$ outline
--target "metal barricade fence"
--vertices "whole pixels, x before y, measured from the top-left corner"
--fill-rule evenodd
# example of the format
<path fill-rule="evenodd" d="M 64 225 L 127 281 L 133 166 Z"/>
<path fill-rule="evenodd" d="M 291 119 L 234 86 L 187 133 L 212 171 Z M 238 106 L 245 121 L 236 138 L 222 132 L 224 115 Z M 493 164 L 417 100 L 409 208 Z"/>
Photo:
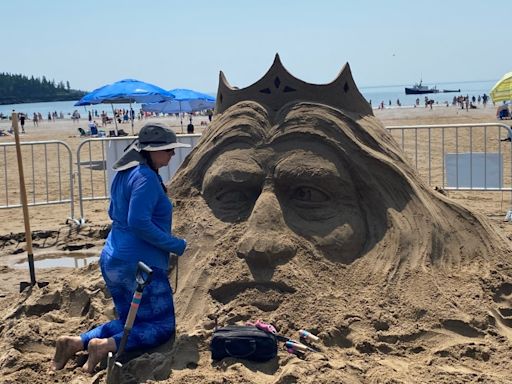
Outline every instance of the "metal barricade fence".
<path fill-rule="evenodd" d="M 494 212 L 499 216 L 504 209 L 504 192 L 510 192 L 509 207 L 505 217 L 505 221 L 512 221 L 512 141 L 512 130 L 507 124 L 497 123 L 430 125 L 392 126 L 386 127 L 395 139 L 420 175 L 429 185 L 442 190 L 458 192 L 463 199 L 467 190 L 474 196 L 465 198 L 478 199 L 488 212 Z M 499 202 L 499 210 L 495 204 Z M 452 197 L 457 199 L 457 194 Z"/>
<path fill-rule="evenodd" d="M 77 148 L 76 155 L 78 193 L 80 209 L 80 223 L 84 221 L 84 201 L 103 200 L 109 198 L 107 184 L 107 171 L 106 148 L 109 141 L 123 138 L 90 138 L 82 141 Z"/>
<path fill-rule="evenodd" d="M 65 142 L 56 140 L 46 141 L 26 141 L 20 143 L 23 160 L 28 206 L 34 206 L 70 203 L 70 218 L 74 218 L 74 188 L 72 154 L 70 147 Z M 18 168 L 17 170 L 16 146 L 14 142 L 0 143 L 0 209 L 21 207 Z"/>
<path fill-rule="evenodd" d="M 511 129 L 508 125 L 499 123 L 482 123 L 476 124 L 419 125 L 403 126 L 390 126 L 386 127 L 416 169 L 429 185 L 440 187 L 447 190 L 504 191 L 512 191 L 512 147 L 510 141 L 504 141 L 511 136 Z"/>

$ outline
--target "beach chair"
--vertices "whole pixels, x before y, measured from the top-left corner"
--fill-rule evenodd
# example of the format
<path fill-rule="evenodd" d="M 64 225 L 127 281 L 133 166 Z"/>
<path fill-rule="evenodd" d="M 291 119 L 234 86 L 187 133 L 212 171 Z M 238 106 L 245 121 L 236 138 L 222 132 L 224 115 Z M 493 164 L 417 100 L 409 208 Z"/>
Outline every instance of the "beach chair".
<path fill-rule="evenodd" d="M 508 109 L 509 108 L 504 108 L 499 111 L 499 116 L 497 117 L 501 120 L 505 119 L 509 119 L 510 117 L 510 113 Z"/>
<path fill-rule="evenodd" d="M 113 137 L 128 136 L 128 133 L 126 132 L 122 129 L 118 129 L 117 132 L 117 136 L 115 130 L 109 130 L 109 132 L 108 136 Z"/>
<path fill-rule="evenodd" d="M 90 133 L 86 132 L 83 128 L 79 127 L 77 128 L 80 134 L 80 137 L 86 137 L 90 136 Z"/>

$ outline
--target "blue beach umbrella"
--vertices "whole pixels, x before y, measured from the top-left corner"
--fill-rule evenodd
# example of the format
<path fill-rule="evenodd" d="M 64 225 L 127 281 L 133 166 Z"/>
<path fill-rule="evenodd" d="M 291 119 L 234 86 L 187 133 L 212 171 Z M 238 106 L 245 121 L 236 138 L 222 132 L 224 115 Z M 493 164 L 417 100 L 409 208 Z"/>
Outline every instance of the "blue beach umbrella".
<path fill-rule="evenodd" d="M 74 106 L 87 106 L 95 104 L 99 104 L 96 100 L 95 98 L 97 93 L 104 88 L 108 86 L 109 85 L 106 85 L 96 89 L 82 97 L 79 101 L 74 104 Z"/>
<path fill-rule="evenodd" d="M 141 109 L 148 112 L 165 113 L 180 113 L 180 118 L 182 112 L 192 113 L 193 112 L 214 108 L 216 98 L 210 95 L 189 89 L 183 89 L 178 88 L 168 91 L 175 97 L 171 100 L 168 100 L 163 102 L 143 104 Z M 181 129 L 183 132 L 183 123 L 181 119 Z"/>
<path fill-rule="evenodd" d="M 173 99 L 174 97 L 171 93 L 155 85 L 137 80 L 131 79 L 126 79 L 110 84 L 108 84 L 96 89 L 85 96 L 75 104 L 75 106 L 92 105 L 106 103 L 110 104 L 119 103 L 129 103 L 131 108 L 131 103 L 155 103 Z M 132 120 L 132 135 L 133 133 L 133 118 Z M 117 122 L 116 129 L 117 131 Z"/>

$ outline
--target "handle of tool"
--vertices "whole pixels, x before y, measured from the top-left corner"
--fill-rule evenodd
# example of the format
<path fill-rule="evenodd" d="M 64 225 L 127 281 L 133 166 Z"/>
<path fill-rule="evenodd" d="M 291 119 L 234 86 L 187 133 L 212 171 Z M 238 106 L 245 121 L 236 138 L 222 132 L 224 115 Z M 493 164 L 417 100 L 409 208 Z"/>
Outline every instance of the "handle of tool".
<path fill-rule="evenodd" d="M 150 283 L 153 272 L 151 268 L 144 263 L 140 261 L 138 263 L 137 273 L 136 277 L 137 285 L 136 289 L 133 295 L 130 307 L 124 327 L 123 334 L 118 350 L 116 354 L 116 357 L 120 356 L 124 351 L 125 346 L 130 332 L 133 326 L 141 301 L 142 297 L 142 293 L 145 286 Z"/>
<path fill-rule="evenodd" d="M 119 384 L 119 368 L 123 366 L 115 360 L 124 353 L 125 348 L 129 335 L 134 323 L 139 306 L 141 301 L 143 289 L 145 285 L 149 284 L 153 272 L 152 269 L 142 262 L 139 262 L 136 277 L 137 287 L 134 293 L 123 331 L 123 335 L 121 339 L 119 347 L 114 357 L 113 358 L 109 352 L 107 370 L 107 384 Z M 143 274 L 147 276 L 144 278 Z"/>
<path fill-rule="evenodd" d="M 124 327 L 123 334 L 118 350 L 116 354 L 116 357 L 120 356 L 124 351 L 125 346 L 130 332 L 133 326 L 139 306 L 141 301 L 142 295 L 142 287 L 139 285 L 134 293 L 130 307 Z"/>
<path fill-rule="evenodd" d="M 147 285 L 151 282 L 153 270 L 151 268 L 141 261 L 139 261 L 138 264 L 136 277 L 136 281 L 138 285 L 138 288 L 142 288 L 141 289 Z"/>
<path fill-rule="evenodd" d="M 20 187 L 20 194 L 23 211 L 24 222 L 27 253 L 30 275 L 31 284 L 33 287 L 36 283 L 34 260 L 32 245 L 32 239 L 28 208 L 28 203 L 25 183 L 20 141 L 18 125 L 18 116 L 14 111 L 11 116 L 12 121 L 12 125 L 14 132 L 16 151 L 18 167 Z"/>
<path fill-rule="evenodd" d="M 124 329 L 130 330 L 133 326 L 136 316 L 142 297 L 142 289 L 139 288 L 141 287 L 137 287 L 136 291 L 134 293 L 130 307 L 127 317 Z"/>
<path fill-rule="evenodd" d="M 152 269 L 143 262 L 141 261 L 138 262 L 138 267 L 141 271 L 145 273 L 149 276 L 151 276 L 153 272 Z"/>

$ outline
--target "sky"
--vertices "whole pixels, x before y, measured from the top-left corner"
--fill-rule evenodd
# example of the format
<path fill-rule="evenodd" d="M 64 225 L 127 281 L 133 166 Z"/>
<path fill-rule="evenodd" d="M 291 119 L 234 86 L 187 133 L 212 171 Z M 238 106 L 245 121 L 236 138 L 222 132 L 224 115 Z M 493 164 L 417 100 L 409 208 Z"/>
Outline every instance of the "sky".
<path fill-rule="evenodd" d="M 500 19 L 499 8 L 508 18 L 509 10 L 504 1 L 400 0 L 377 1 L 363 0 L 209 0 L 123 0 L 89 0 L 83 1 L 61 0 L 1 0 L 0 5 L 0 25 L 1 47 L 0 72 L 12 73 L 70 82 L 72 88 L 90 91 L 103 85 L 127 78 L 132 78 L 152 83 L 166 89 L 185 88 L 216 94 L 219 71 L 223 71 L 231 85 L 241 87 L 249 86 L 261 78 L 272 64 L 275 54 L 279 53 L 284 66 L 295 76 L 309 83 L 328 83 L 335 78 L 345 63 L 349 62 L 356 84 L 360 87 L 391 85 L 411 85 L 421 79 L 427 83 L 497 80 L 512 69 L 512 52 L 508 20 Z"/>

